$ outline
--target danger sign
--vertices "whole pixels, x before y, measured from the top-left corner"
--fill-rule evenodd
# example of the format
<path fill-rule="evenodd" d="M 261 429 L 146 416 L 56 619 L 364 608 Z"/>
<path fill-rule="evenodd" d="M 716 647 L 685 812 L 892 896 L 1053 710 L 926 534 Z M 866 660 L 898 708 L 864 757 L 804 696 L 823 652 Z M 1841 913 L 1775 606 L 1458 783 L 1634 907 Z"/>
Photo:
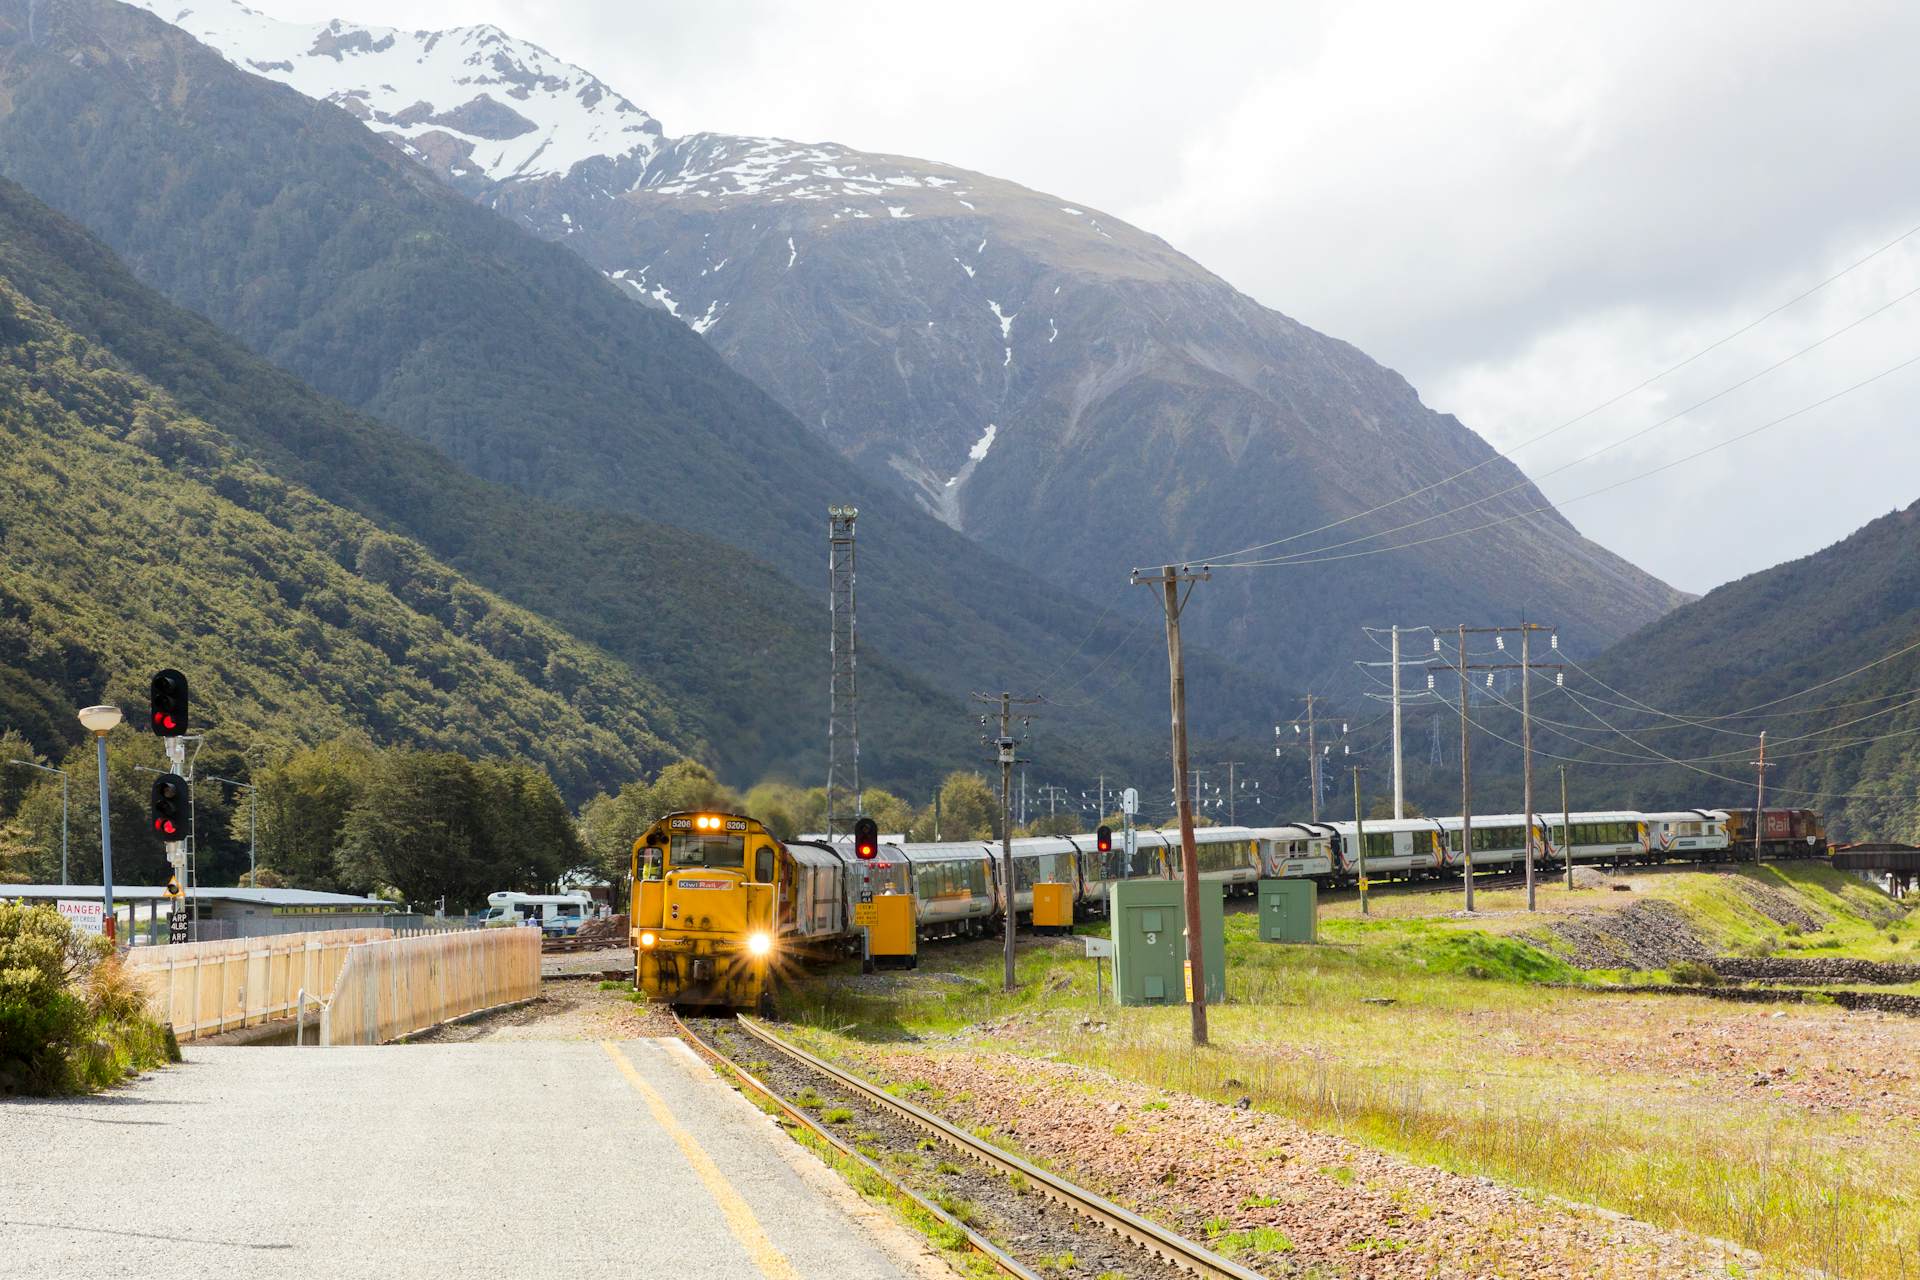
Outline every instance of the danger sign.
<path fill-rule="evenodd" d="M 104 933 L 104 907 L 102 902 L 94 901 L 57 899 L 57 910 L 77 931 L 98 935 Z"/>

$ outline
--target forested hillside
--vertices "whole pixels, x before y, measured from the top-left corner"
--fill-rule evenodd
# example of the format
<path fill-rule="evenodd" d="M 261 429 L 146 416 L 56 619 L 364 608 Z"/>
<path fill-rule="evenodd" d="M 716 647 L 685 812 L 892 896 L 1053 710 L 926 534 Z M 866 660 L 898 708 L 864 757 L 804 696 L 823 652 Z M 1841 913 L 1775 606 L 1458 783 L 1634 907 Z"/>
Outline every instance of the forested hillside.
<path fill-rule="evenodd" d="M 466 202 L 342 112 L 245 74 L 153 15 L 105 0 L 74 0 L 30 14 L 27 0 L 0 0 L 0 170 L 102 236 L 140 277 L 319 389 L 437 446 L 474 473 L 568 505 L 643 514 L 761 554 L 813 599 L 824 570 L 824 507 L 855 500 L 871 548 L 862 557 L 863 647 L 952 695 L 974 687 L 1019 687 L 1058 667 L 1094 622 L 1090 656 L 1132 645 L 1114 669 L 1153 654 L 1158 641 L 1014 570 L 899 498 L 876 488 L 677 321 L 632 305 L 585 262 Z M 1251 725 L 1279 698 L 1269 686 L 1196 658 L 1195 698 Z M 1161 692 L 1151 683 L 1118 687 L 1090 722 L 1110 731 L 1160 710 Z M 726 591 L 722 564 L 701 585 Z M 1127 565 L 1115 562 L 1113 585 L 1122 590 Z"/>
<path fill-rule="evenodd" d="M 1751 804 L 1759 731 L 1768 730 L 1768 802 L 1823 809 L 1846 838 L 1920 840 L 1920 502 L 1877 519 L 1835 546 L 1723 586 L 1613 647 L 1591 670 L 1610 689 L 1570 677 L 1569 684 L 1605 720 L 1631 732 L 1634 742 L 1609 734 L 1587 734 L 1599 744 L 1576 753 L 1590 760 L 1585 773 L 1624 774 L 1634 779 L 1622 793 L 1639 802 Z M 1653 754 L 1688 762 L 1648 769 L 1619 767 L 1616 761 Z M 1643 702 L 1668 716 L 1601 700 Z"/>
<path fill-rule="evenodd" d="M 228 734 L 265 738 L 364 730 L 375 738 L 482 755 L 512 752 L 540 762 L 562 786 L 577 793 L 654 768 L 674 751 L 703 748 L 678 726 L 664 698 L 633 671 L 469 580 L 423 548 L 270 473 L 107 350 L 63 325 L 0 273 L 0 475 L 7 500 L 0 508 L 6 572 L 0 580 L 0 717 L 46 749 L 79 736 L 72 709 L 84 699 L 139 705 L 150 670 L 170 664 L 193 672 L 198 717 Z"/>
<path fill-rule="evenodd" d="M 676 721 L 728 776 L 753 777 L 777 769 L 808 777 L 820 754 L 814 728 L 823 717 L 818 628 L 807 625 L 818 602 L 752 557 L 700 535 L 628 516 L 588 512 L 549 503 L 473 477 L 430 448 L 313 391 L 134 279 L 103 245 L 11 183 L 0 179 L 0 274 L 47 312 L 159 386 L 261 467 L 422 546 L 463 574 L 596 645 L 671 697 Z M 958 705 L 897 670 L 883 655 L 869 655 L 862 665 L 874 759 L 893 777 L 932 776 L 946 754 L 969 742 Z"/>

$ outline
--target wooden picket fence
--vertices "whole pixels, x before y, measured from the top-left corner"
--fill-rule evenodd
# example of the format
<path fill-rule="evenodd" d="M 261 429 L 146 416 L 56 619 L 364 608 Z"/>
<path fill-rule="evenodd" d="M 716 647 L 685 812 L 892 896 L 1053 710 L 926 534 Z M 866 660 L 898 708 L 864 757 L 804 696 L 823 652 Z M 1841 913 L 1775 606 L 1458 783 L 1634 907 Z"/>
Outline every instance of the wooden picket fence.
<path fill-rule="evenodd" d="M 171 1024 L 179 1041 L 187 1041 L 293 1015 L 302 990 L 310 1004 L 334 988 L 354 948 L 392 939 L 392 928 L 328 930 L 133 948 L 124 953 L 127 964 L 143 980 L 155 1019 Z"/>
<path fill-rule="evenodd" d="M 320 1044 L 382 1044 L 466 1014 L 539 996 L 541 987 L 540 930 L 525 928 L 498 928 L 369 942 L 349 951 L 320 1016 Z"/>

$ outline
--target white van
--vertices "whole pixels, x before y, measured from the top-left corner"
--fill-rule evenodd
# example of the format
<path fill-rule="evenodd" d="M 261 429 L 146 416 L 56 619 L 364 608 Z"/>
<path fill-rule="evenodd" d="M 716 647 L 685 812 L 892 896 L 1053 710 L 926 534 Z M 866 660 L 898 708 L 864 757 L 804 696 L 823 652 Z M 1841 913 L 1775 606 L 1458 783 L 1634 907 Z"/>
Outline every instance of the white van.
<path fill-rule="evenodd" d="M 490 927 L 534 926 L 550 937 L 576 934 L 585 921 L 594 917 L 596 908 L 591 896 L 583 891 L 561 895 L 539 895 L 508 892 L 496 892 L 488 895 L 489 908 L 483 924 Z"/>

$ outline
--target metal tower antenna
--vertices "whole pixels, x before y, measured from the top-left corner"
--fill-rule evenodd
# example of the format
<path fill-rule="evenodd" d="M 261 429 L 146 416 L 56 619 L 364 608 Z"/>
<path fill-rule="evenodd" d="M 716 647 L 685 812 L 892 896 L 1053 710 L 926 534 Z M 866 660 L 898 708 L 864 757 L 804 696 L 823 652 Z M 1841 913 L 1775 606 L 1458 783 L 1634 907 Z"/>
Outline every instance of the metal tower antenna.
<path fill-rule="evenodd" d="M 856 671 L 855 590 L 855 524 L 858 509 L 851 506 L 833 506 L 828 509 L 830 554 L 830 650 L 831 678 L 825 825 L 829 840 L 836 834 L 838 822 L 861 814 Z"/>

